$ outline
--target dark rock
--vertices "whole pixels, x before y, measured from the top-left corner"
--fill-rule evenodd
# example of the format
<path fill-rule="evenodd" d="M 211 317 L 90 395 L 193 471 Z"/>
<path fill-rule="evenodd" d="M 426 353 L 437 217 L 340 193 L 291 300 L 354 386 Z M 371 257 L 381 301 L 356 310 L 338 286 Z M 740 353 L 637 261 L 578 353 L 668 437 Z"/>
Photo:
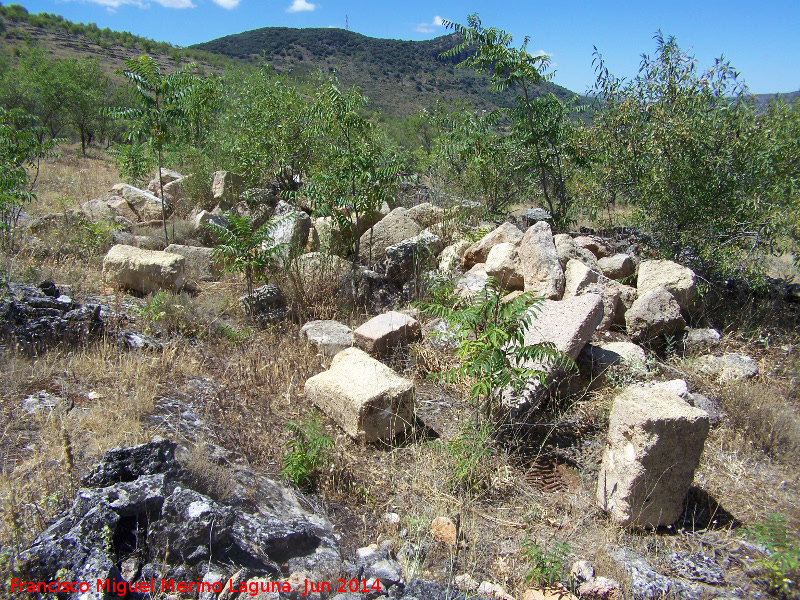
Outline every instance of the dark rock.
<path fill-rule="evenodd" d="M 54 298 L 58 297 L 60 294 L 57 287 L 52 281 L 47 280 L 40 283 L 38 287 L 45 295 Z"/>
<path fill-rule="evenodd" d="M 106 487 L 117 483 L 135 481 L 139 476 L 163 473 L 173 475 L 179 471 L 180 466 L 175 459 L 175 443 L 167 439 L 157 438 L 151 442 L 137 446 L 125 448 L 115 448 L 106 452 L 100 463 L 93 468 L 82 480 L 83 485 L 90 487 Z"/>
<path fill-rule="evenodd" d="M 542 221 L 547 221 L 552 220 L 552 215 L 544 209 L 540 208 L 532 208 L 525 211 L 520 217 L 519 221 L 522 225 L 523 231 L 537 222 Z"/>
<path fill-rule="evenodd" d="M 670 566 L 677 575 L 686 579 L 712 584 L 721 584 L 724 580 L 723 571 L 719 564 L 711 557 L 707 556 L 700 552 L 689 553 L 685 552 L 678 552 L 670 556 Z"/>
<path fill-rule="evenodd" d="M 289 316 L 291 311 L 286 305 L 286 299 L 282 291 L 275 285 L 267 284 L 256 289 L 250 294 L 240 297 L 240 302 L 245 309 L 251 312 L 251 314 L 260 320 L 269 322 L 273 322 L 285 319 Z"/>
<path fill-rule="evenodd" d="M 389 280 L 402 283 L 424 270 L 434 268 L 436 264 L 435 258 L 444 247 L 440 237 L 428 231 L 424 231 L 418 235 L 387 247 L 386 251 L 386 275 Z"/>
<path fill-rule="evenodd" d="M 131 349 L 162 350 L 162 344 L 150 336 L 137 332 L 129 330 L 124 330 L 117 333 L 116 342 L 118 347 L 124 349 Z"/>
<path fill-rule="evenodd" d="M 418 600 L 466 600 L 466 596 L 453 588 L 445 586 L 432 582 L 416 579 L 412 579 L 405 587 L 402 597 L 410 599 L 412 597 Z M 480 596 L 471 596 L 472 600 L 477 600 L 481 598 Z"/>

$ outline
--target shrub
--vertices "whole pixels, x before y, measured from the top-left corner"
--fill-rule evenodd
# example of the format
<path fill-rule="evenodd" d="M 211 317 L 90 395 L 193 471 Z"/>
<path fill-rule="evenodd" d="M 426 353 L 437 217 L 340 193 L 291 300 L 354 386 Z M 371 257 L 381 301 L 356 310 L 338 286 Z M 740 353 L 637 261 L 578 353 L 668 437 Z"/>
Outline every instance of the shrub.
<path fill-rule="evenodd" d="M 291 421 L 286 425 L 294 437 L 287 444 L 287 451 L 284 455 L 281 474 L 291 480 L 299 487 L 309 487 L 315 480 L 321 467 L 325 465 L 328 459 L 328 450 L 333 446 L 334 440 L 323 433 L 323 426 L 313 418 L 307 418 L 299 425 Z"/>

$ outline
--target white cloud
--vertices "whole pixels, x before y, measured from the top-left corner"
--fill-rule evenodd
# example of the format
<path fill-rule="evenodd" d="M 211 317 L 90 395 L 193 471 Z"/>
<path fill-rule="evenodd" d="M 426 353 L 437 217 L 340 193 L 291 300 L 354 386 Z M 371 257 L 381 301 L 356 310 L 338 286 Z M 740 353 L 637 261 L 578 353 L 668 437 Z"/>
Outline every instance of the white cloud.
<path fill-rule="evenodd" d="M 436 31 L 435 27 L 443 27 L 443 18 L 437 15 L 433 18 L 432 22 L 428 23 L 421 23 L 416 25 L 414 29 L 415 31 L 423 33 L 435 33 Z"/>
<path fill-rule="evenodd" d="M 307 0 L 293 0 L 292 4 L 286 10 L 287 13 L 293 13 L 307 11 L 313 11 L 317 8 L 316 4 L 308 2 Z"/>
<path fill-rule="evenodd" d="M 216 4 L 223 8 L 228 9 L 232 9 L 238 6 L 241 0 L 211 0 Z"/>
<path fill-rule="evenodd" d="M 149 4 L 140 0 L 88 0 L 90 1 L 110 9 L 114 9 L 126 5 L 136 6 L 140 8 L 147 8 Z M 153 0 L 157 3 L 165 7 L 178 9 L 193 8 L 195 7 L 191 0 Z"/>
<path fill-rule="evenodd" d="M 531 54 L 535 57 L 540 56 L 545 56 L 552 57 L 552 54 L 542 49 L 541 49 Z"/>

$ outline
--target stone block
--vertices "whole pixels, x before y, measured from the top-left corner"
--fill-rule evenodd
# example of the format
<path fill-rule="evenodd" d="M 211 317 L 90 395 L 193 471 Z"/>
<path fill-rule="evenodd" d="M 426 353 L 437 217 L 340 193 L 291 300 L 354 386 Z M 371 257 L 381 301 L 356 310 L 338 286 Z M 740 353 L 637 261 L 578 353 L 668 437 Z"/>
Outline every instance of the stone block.
<path fill-rule="evenodd" d="M 175 292 L 179 291 L 183 286 L 185 273 L 185 258 L 179 255 L 160 251 L 151 251 L 125 245 L 115 245 L 108 252 L 103 260 L 103 279 L 107 284 L 129 289 L 146 294 L 156 292 L 163 289 Z"/>
<path fill-rule="evenodd" d="M 524 280 L 524 290 L 528 292 L 532 291 L 546 299 L 557 300 L 563 296 L 565 283 L 564 274 L 556 251 L 550 226 L 547 222 L 541 221 L 530 227 L 524 235 L 519 245 L 518 251 Z"/>
<path fill-rule="evenodd" d="M 389 312 L 379 315 L 369 320 L 354 331 L 354 341 L 357 346 L 372 354 L 382 354 L 394 347 L 421 337 L 421 327 L 417 320 L 407 315 L 394 311 Z"/>
<path fill-rule="evenodd" d="M 485 263 L 491 249 L 496 245 L 502 243 L 508 243 L 517 244 L 523 239 L 523 233 L 515 226 L 510 223 L 506 222 L 501 225 L 486 235 L 480 240 L 472 245 L 464 252 L 463 259 L 464 268 L 470 268 L 476 264 L 481 263 Z"/>

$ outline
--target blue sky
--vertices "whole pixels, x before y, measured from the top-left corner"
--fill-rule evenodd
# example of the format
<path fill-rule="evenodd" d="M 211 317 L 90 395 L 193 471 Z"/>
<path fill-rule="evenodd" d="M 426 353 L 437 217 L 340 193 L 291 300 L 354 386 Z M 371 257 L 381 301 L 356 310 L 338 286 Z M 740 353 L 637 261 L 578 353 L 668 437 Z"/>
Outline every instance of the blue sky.
<path fill-rule="evenodd" d="M 18 0 L 31 12 L 51 12 L 76 22 L 94 22 L 98 25 L 184 46 L 264 26 L 312 27 L 344 27 L 347 14 L 351 30 L 374 37 L 420 40 L 445 34 L 442 18 L 464 23 L 469 13 L 478 12 L 485 26 L 495 26 L 511 32 L 518 43 L 527 35 L 531 37 L 529 50 L 550 53 L 556 73 L 553 81 L 577 92 L 584 92 L 594 81 L 592 62 L 593 45 L 601 51 L 615 76 L 634 76 L 642 53 L 654 51 L 653 35 L 658 29 L 677 37 L 680 46 L 693 52 L 702 68 L 710 67 L 716 57 L 724 54 L 740 72 L 753 93 L 791 92 L 800 89 L 800 0 L 719 0 L 603 1 L 539 2 L 511 0 L 500 2 L 409 0 L 403 3 L 350 0 Z"/>

